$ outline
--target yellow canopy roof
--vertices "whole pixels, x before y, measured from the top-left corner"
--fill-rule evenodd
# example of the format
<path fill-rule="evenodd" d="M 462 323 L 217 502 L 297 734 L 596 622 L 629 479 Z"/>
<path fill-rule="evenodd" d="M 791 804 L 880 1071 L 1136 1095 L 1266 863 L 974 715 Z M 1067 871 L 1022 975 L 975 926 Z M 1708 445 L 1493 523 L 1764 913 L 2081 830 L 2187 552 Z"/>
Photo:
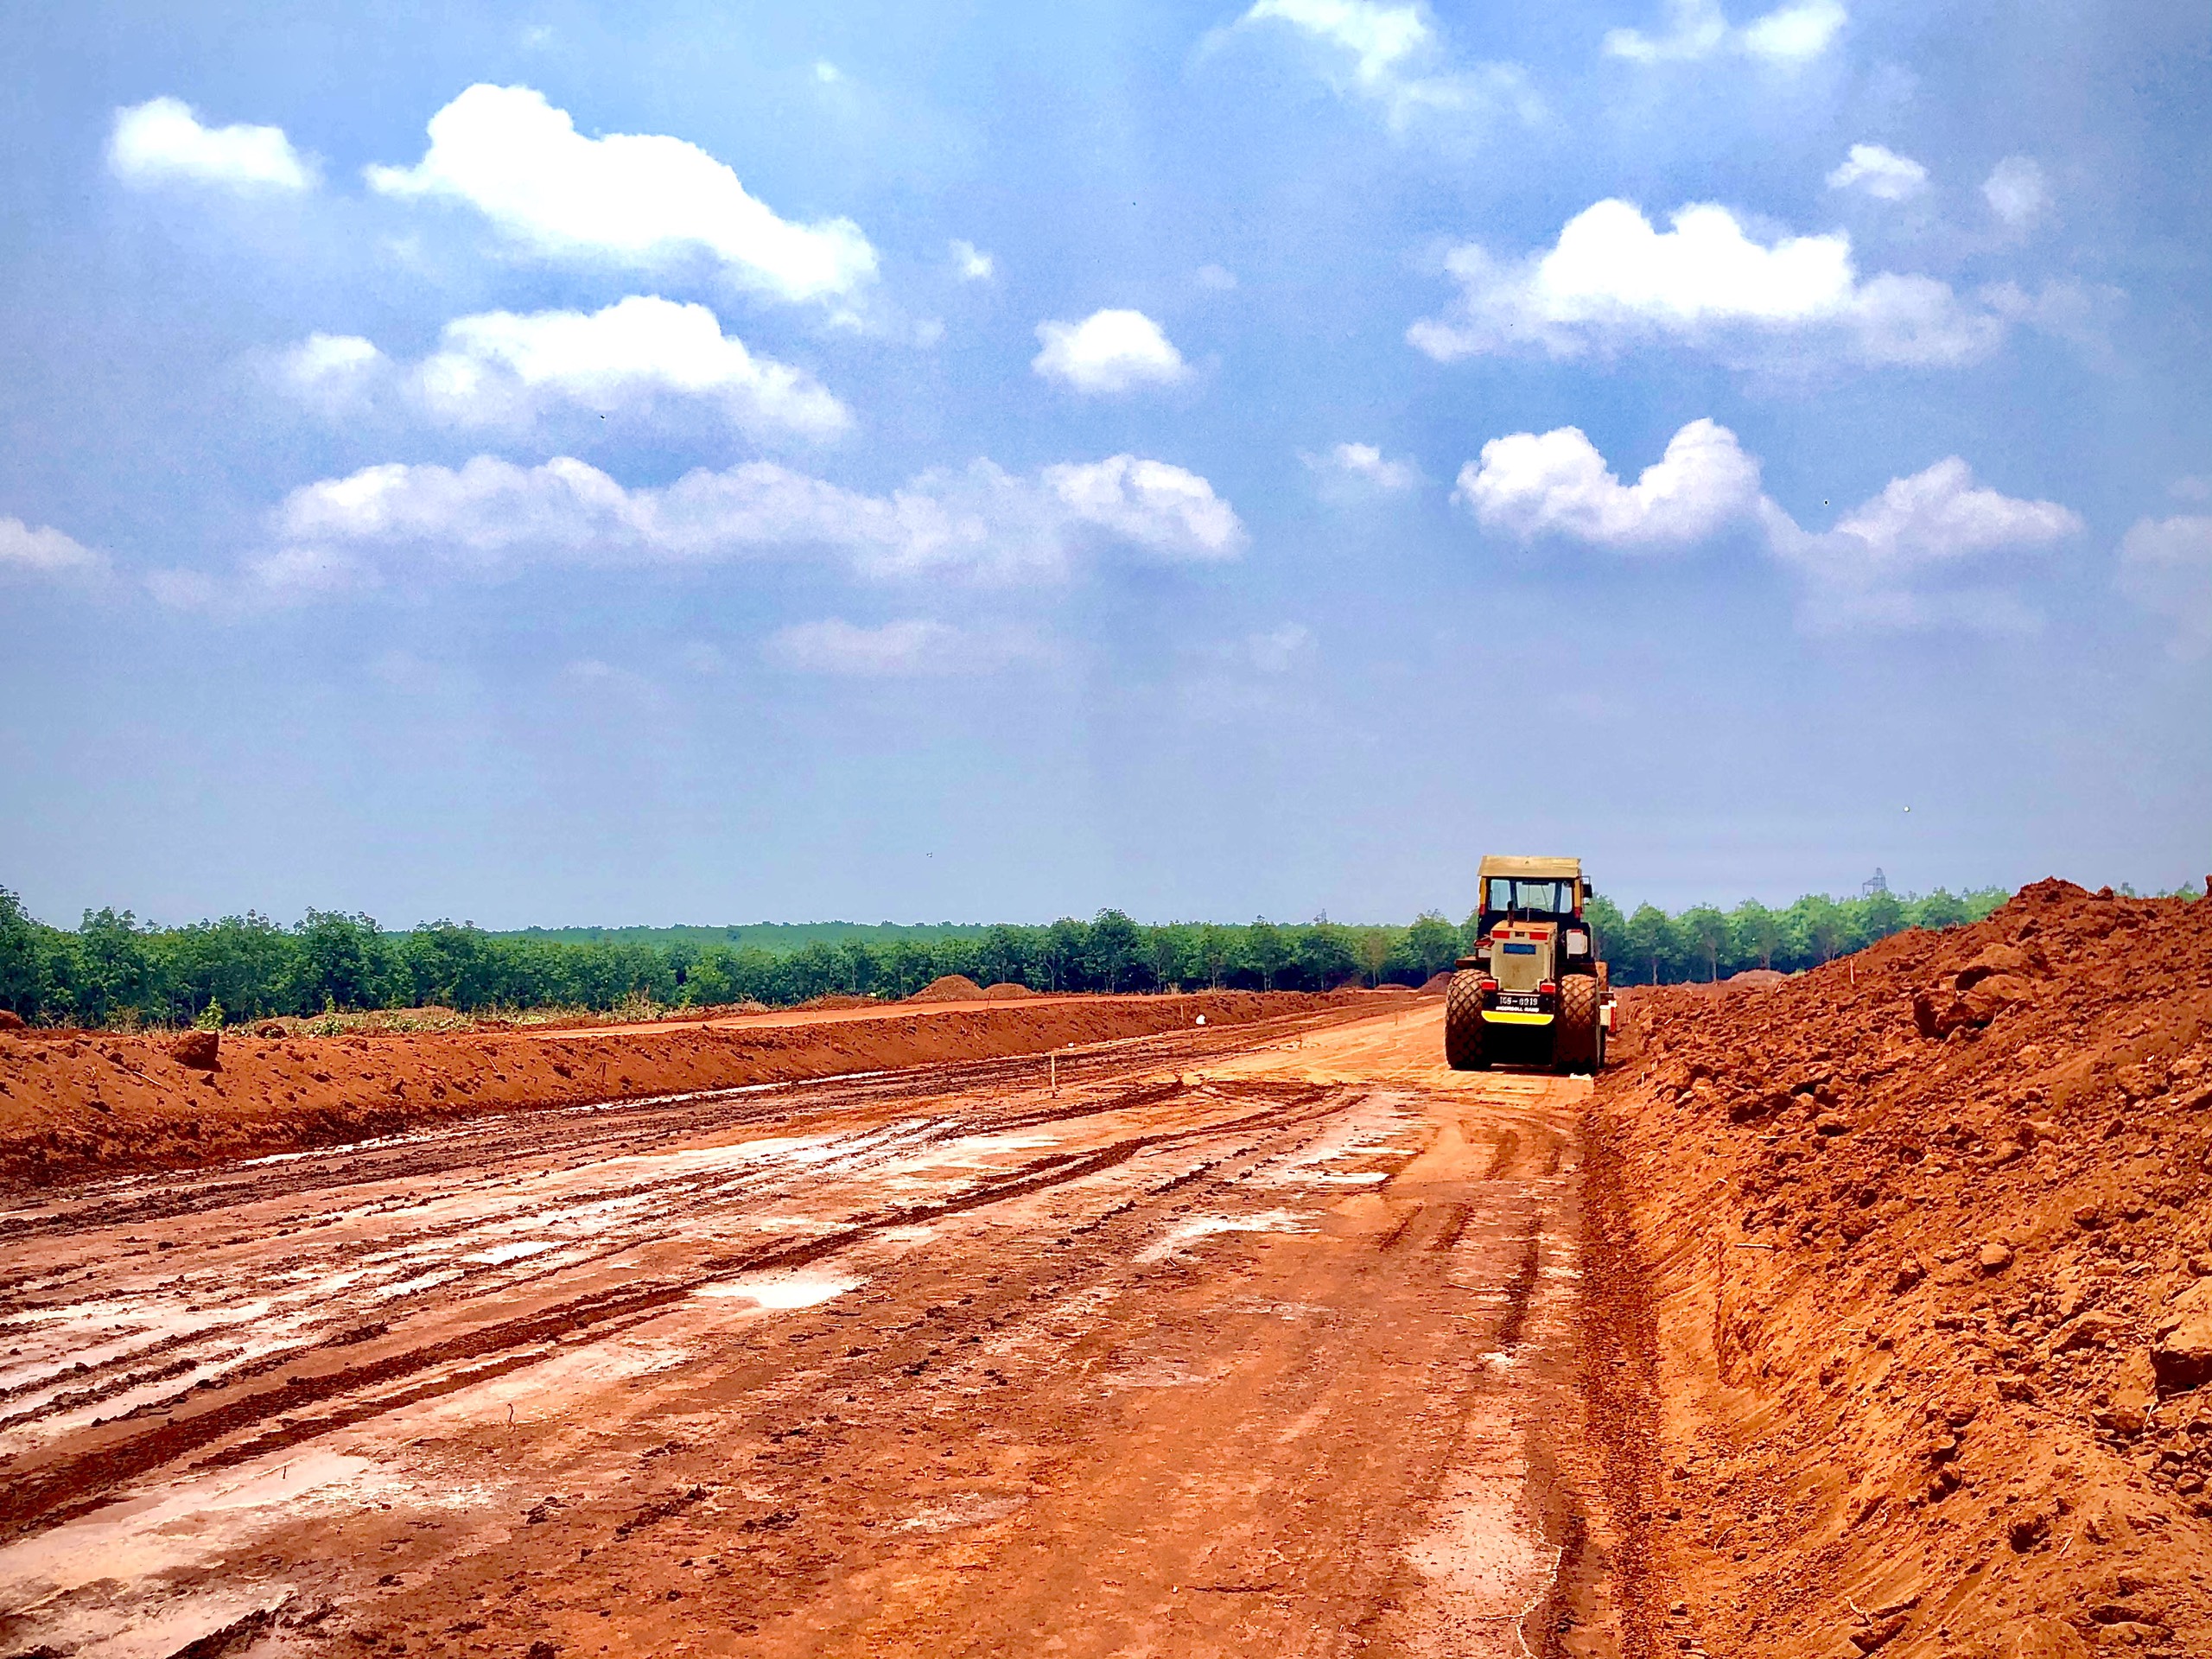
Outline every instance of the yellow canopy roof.
<path fill-rule="evenodd" d="M 1480 861 L 1478 875 L 1484 881 L 1494 877 L 1519 878 L 1535 880 L 1580 880 L 1581 869 L 1578 857 L 1484 855 Z"/>

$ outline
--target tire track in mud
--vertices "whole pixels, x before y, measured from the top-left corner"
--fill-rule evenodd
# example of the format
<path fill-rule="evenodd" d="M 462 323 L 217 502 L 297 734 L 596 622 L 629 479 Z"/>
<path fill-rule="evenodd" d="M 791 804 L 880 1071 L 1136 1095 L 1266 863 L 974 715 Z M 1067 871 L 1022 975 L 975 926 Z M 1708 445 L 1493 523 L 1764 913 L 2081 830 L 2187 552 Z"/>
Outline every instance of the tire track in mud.
<path fill-rule="evenodd" d="M 404 1400 L 383 1395 L 260 1433 L 198 1460 L 194 1468 L 219 1468 L 260 1457 L 395 1409 L 543 1360 L 558 1349 L 543 1346 L 583 1330 L 601 1334 L 663 1311 L 721 1279 L 810 1265 L 888 1228 L 917 1225 L 1016 1199 L 1103 1173 L 1147 1151 L 1216 1138 L 1294 1128 L 1327 1116 L 1344 1091 L 1338 1087 L 1254 1084 L 1211 1086 L 1221 1096 L 1277 1095 L 1274 1103 L 1242 1116 L 1122 1137 L 1103 1146 L 1037 1160 L 951 1194 L 884 1208 L 811 1237 L 711 1256 L 682 1275 L 584 1296 L 319 1375 L 298 1376 L 241 1399 L 214 1403 L 187 1418 L 14 1475 L 0 1498 L 0 1541 L 81 1516 L 111 1500 L 118 1486 L 267 1421 L 370 1389 L 384 1388 L 442 1367 L 467 1368 L 408 1390 Z M 1036 1122 L 1117 1109 L 1117 1102 L 1094 1100 L 1029 1116 Z M 327 1341 L 272 1357 L 272 1365 L 301 1365 L 334 1346 Z M 1177 1090 L 1150 1084 L 1128 1092 L 1139 1105 L 1157 1103 Z M 961 1135 L 990 1132 L 970 1117 L 957 1124 Z M 495 1367 L 468 1366 L 477 1360 L 495 1360 Z"/>
<path fill-rule="evenodd" d="M 0 1243 L 187 1217 L 243 1205 L 382 1181 L 408 1183 L 485 1171 L 505 1154 L 538 1158 L 589 1149 L 594 1159 L 663 1146 L 671 1134 L 707 1137 L 761 1123 L 792 1124 L 803 1114 L 848 1116 L 855 1109 L 977 1090 L 1011 1081 L 1032 1082 L 1049 1052 L 1057 1060 L 1062 1088 L 1071 1091 L 1131 1070 L 1155 1070 L 1255 1048 L 1367 1016 L 1360 1010 L 1330 1009 L 1239 1026 L 1184 1029 L 1059 1050 L 629 1099 L 544 1108 L 511 1108 L 397 1135 L 203 1170 L 130 1174 L 92 1185 L 75 1198 L 48 1192 L 16 1194 L 22 1207 L 0 1214 Z M 1034 1123 L 1083 1113 L 1080 1105 L 1027 1114 Z M 0 1275 L 0 1298 L 37 1274 Z"/>

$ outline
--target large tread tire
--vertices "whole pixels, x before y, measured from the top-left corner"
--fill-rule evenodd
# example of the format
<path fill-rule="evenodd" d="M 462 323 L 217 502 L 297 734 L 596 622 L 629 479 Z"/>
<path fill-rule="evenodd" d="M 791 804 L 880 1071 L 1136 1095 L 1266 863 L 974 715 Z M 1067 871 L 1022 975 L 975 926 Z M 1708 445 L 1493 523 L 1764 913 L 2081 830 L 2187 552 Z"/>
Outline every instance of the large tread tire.
<path fill-rule="evenodd" d="M 1563 977 L 1560 986 L 1558 1014 L 1554 1023 L 1554 1066 L 1560 1072 L 1596 1071 L 1600 1033 L 1598 1020 L 1601 991 L 1595 976 L 1576 974 Z"/>
<path fill-rule="evenodd" d="M 1487 1070 L 1490 1063 L 1485 1052 L 1485 1026 L 1482 1018 L 1483 999 L 1480 972 L 1462 971 L 1454 973 L 1447 992 L 1445 1023 L 1446 1055 L 1448 1065 L 1455 1071 Z"/>

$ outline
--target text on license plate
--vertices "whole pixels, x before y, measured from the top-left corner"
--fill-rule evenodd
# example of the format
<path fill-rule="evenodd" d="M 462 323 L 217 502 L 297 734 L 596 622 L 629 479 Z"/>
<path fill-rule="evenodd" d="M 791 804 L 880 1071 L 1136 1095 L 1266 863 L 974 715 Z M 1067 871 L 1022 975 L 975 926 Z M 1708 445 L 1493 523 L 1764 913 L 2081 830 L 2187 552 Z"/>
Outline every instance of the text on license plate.
<path fill-rule="evenodd" d="M 1496 1001 L 1499 1010 L 1512 1011 L 1537 1012 L 1540 1008 L 1540 999 L 1536 994 L 1500 994 Z"/>

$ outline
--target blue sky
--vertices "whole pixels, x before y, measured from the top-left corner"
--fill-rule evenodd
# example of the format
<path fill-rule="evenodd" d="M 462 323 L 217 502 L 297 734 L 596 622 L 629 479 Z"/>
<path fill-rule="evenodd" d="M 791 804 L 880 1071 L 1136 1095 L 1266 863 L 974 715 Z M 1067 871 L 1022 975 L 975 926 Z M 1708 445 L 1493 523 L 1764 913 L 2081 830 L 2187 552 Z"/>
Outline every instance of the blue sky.
<path fill-rule="evenodd" d="M 1878 864 L 1907 889 L 2069 877 L 2165 888 L 2212 868 L 2212 8 L 1652 0 L 1522 8 L 1268 0 L 1236 6 L 511 8 L 13 6 L 0 19 L 0 880 L 50 920 L 109 902 L 166 920 L 319 906 L 499 925 L 832 918 L 1043 919 L 1117 904 L 1141 918 L 1387 918 L 1469 906 L 1482 851 L 1578 851 L 1615 897 L 1679 904 L 1852 889 Z"/>

